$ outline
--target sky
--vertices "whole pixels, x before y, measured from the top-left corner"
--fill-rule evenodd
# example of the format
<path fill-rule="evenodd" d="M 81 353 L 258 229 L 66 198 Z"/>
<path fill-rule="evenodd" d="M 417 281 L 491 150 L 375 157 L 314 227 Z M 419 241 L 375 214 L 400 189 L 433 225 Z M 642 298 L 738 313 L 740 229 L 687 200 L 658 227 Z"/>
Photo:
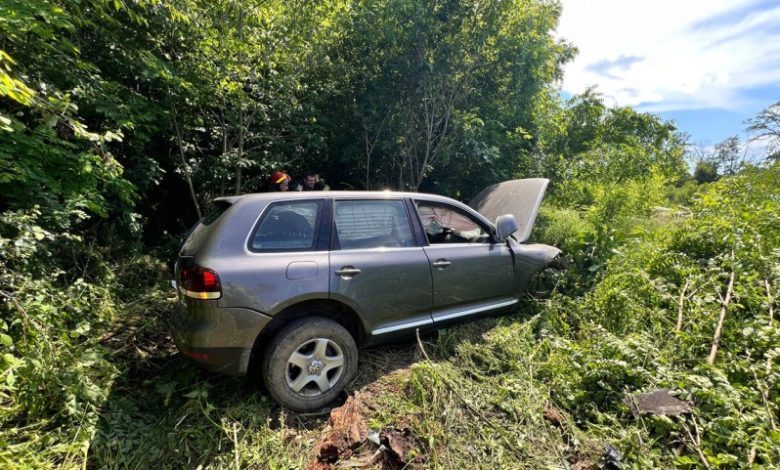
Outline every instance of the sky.
<path fill-rule="evenodd" d="M 744 121 L 780 99 L 780 0 L 561 0 L 563 10 L 557 35 L 577 47 L 578 53 L 573 61 L 566 65 L 563 86 L 564 95 L 577 94 L 594 85 L 610 104 L 634 107 L 641 111 L 653 112 L 677 123 L 679 129 L 690 134 L 694 143 L 706 146 L 715 144 L 733 135 L 745 138 Z"/>

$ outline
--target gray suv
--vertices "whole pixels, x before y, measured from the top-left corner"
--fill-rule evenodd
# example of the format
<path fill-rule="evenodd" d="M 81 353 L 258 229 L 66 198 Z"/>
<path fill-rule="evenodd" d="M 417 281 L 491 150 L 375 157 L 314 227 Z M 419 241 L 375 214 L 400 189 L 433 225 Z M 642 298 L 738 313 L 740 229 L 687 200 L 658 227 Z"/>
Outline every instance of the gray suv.
<path fill-rule="evenodd" d="M 527 243 L 548 179 L 512 180 L 486 188 L 467 206 L 449 198 L 429 194 L 390 192 L 294 192 L 250 194 L 215 199 L 216 208 L 193 228 L 179 254 L 174 272 L 182 306 L 171 317 L 172 334 L 180 352 L 213 370 L 236 375 L 246 374 L 251 357 L 256 354 L 268 392 L 283 406 L 299 411 L 318 409 L 336 397 L 354 379 L 358 365 L 357 347 L 392 340 L 421 328 L 434 328 L 478 313 L 500 311 L 517 303 L 531 276 L 551 263 L 561 252 L 555 247 Z"/>

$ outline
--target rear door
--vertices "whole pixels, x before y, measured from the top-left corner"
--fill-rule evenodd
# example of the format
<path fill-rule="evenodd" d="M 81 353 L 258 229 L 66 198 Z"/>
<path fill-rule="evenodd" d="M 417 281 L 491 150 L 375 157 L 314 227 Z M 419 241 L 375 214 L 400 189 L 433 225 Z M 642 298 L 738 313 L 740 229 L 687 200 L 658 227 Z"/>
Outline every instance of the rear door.
<path fill-rule="evenodd" d="M 220 307 L 242 307 L 273 315 L 290 305 L 311 298 L 321 298 L 328 295 L 329 281 L 328 251 L 330 222 L 329 201 L 322 198 L 306 199 L 282 199 L 273 201 L 264 206 L 260 215 L 257 204 L 247 204 L 237 207 L 231 218 L 233 224 L 222 228 L 225 233 L 221 240 L 214 243 L 215 248 L 226 247 L 235 251 L 213 257 L 209 264 L 217 270 L 222 281 L 223 297 L 219 302 Z"/>
<path fill-rule="evenodd" d="M 431 266 L 434 294 L 433 321 L 442 321 L 511 305 L 517 303 L 512 252 L 505 242 L 494 243 L 489 227 L 459 208 L 448 204 L 418 200 L 415 205 L 429 244 L 424 249 Z"/>
<path fill-rule="evenodd" d="M 330 296 L 351 306 L 363 316 L 372 334 L 379 335 L 410 328 L 431 324 L 432 290 L 431 272 L 427 258 L 413 231 L 410 217 L 404 199 L 338 199 L 334 201 L 332 245 L 330 256 Z"/>

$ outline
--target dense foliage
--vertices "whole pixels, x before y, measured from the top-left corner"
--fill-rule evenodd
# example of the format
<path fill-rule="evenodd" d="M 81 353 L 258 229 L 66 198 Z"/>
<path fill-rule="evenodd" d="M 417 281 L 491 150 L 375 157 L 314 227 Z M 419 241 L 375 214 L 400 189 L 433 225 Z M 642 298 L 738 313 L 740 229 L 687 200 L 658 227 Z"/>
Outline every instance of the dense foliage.
<path fill-rule="evenodd" d="M 432 467 L 536 467 L 598 457 L 608 442 L 636 467 L 780 465 L 777 303 L 780 280 L 780 164 L 749 166 L 738 160 L 739 141 L 726 140 L 688 176 L 686 141 L 668 121 L 628 108 L 608 107 L 594 90 L 563 100 L 556 87 L 574 47 L 553 36 L 561 6 L 548 0 L 407 2 L 395 0 L 5 0 L 0 3 L 0 467 L 187 465 L 301 467 L 313 443 L 307 425 L 320 430 L 324 422 L 290 424 L 260 391 L 207 375 L 173 356 L 163 317 L 173 306 L 166 268 L 182 235 L 216 196 L 262 190 L 271 171 L 320 172 L 334 188 L 419 189 L 467 199 L 488 184 L 514 177 L 545 176 L 553 181 L 534 238 L 563 248 L 572 259 L 564 273 L 546 273 L 539 282 L 554 287 L 542 301 L 528 301 L 521 311 L 535 313 L 448 330 L 429 346 L 437 362 L 414 364 L 374 406 L 374 425 L 412 425 Z M 631 416 L 625 397 L 660 386 L 694 402 L 694 415 L 678 419 Z M 767 161 L 777 160 L 777 108 L 774 104 L 749 123 L 757 138 L 769 139 Z M 364 363 L 379 363 L 377 373 L 364 372 L 360 384 L 384 383 L 389 365 L 380 352 L 366 352 Z M 540 417 L 551 406 L 564 416 L 559 430 Z M 483 426 L 487 422 L 529 439 L 514 441 Z M 474 400 L 467 406 L 450 392 L 454 382 Z M 475 405 L 483 412 L 482 420 L 469 419 Z"/>

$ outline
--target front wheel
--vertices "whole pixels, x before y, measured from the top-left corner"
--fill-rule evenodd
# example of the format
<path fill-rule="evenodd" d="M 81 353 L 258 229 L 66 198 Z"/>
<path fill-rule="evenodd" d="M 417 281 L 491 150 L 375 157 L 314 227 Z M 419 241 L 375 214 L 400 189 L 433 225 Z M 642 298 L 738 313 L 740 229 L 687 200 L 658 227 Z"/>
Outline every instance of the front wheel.
<path fill-rule="evenodd" d="M 263 356 L 262 367 L 263 378 L 268 391 L 277 402 L 286 407 L 296 411 L 310 411 L 323 407 L 337 397 L 340 393 L 354 378 L 357 372 L 358 354 L 355 340 L 345 328 L 334 321 L 319 317 L 309 317 L 294 321 L 280 330 L 268 345 Z"/>

